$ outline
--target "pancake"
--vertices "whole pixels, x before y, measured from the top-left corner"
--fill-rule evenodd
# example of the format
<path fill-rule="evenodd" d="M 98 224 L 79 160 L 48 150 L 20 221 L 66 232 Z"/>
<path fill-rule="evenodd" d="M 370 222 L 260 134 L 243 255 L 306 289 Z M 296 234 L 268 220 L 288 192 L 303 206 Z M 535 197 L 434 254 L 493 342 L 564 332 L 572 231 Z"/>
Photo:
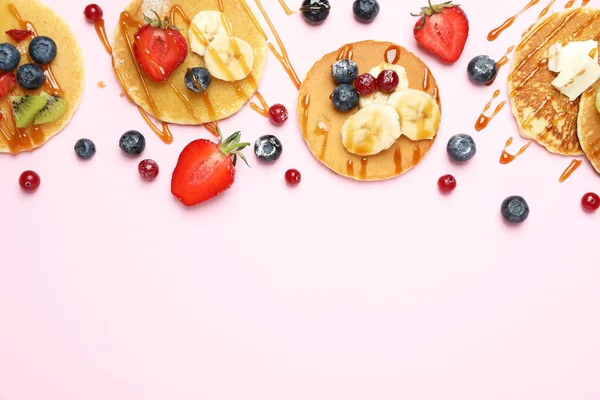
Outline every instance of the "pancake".
<path fill-rule="evenodd" d="M 583 154 L 578 138 L 577 123 L 579 108 L 579 99 L 572 102 L 550 84 L 558 76 L 548 69 L 547 60 L 549 48 L 555 44 L 576 41 L 598 40 L 600 35 L 600 10 L 588 7 L 584 7 L 553 14 L 535 25 L 517 47 L 511 72 L 508 80 L 509 94 L 513 113 L 517 121 L 521 135 L 525 138 L 534 140 L 551 152 L 571 156 Z"/>
<path fill-rule="evenodd" d="M 600 172 L 600 115 L 595 106 L 595 101 L 597 88 L 600 87 L 600 80 L 583 94 L 580 101 L 580 106 L 578 117 L 578 135 L 581 146 L 588 159 L 599 174 Z"/>
<path fill-rule="evenodd" d="M 137 24 L 119 23 L 115 33 L 113 47 L 113 64 L 127 94 L 133 101 L 151 115 L 164 122 L 187 125 L 198 125 L 223 119 L 235 114 L 256 93 L 258 85 L 262 77 L 267 56 L 266 45 L 266 37 L 254 22 L 254 17 L 239 0 L 133 0 L 124 10 L 137 22 L 144 25 L 144 14 L 151 16 L 154 10 L 163 18 L 170 15 L 173 6 L 178 6 L 184 12 L 185 18 L 179 13 L 175 13 L 173 23 L 179 28 L 189 44 L 188 25 L 187 19 L 193 18 L 200 10 L 220 10 L 221 3 L 224 12 L 233 25 L 234 35 L 248 42 L 254 50 L 255 62 L 250 76 L 238 82 L 227 82 L 213 78 L 209 89 L 203 94 L 193 93 L 185 87 L 184 76 L 188 68 L 204 67 L 204 61 L 202 57 L 190 51 L 184 63 L 170 75 L 166 82 L 158 83 L 154 82 L 143 72 L 139 73 L 128 43 L 127 38 L 133 43 L 133 36 L 138 29 Z M 145 84 L 150 95 L 146 91 Z"/>
<path fill-rule="evenodd" d="M 84 78 L 83 57 L 75 36 L 66 22 L 49 8 L 36 0 L 11 0 L 0 3 L 0 42 L 7 42 L 16 46 L 22 52 L 21 64 L 32 62 L 26 54 L 30 39 L 17 44 L 3 32 L 12 29 L 29 29 L 34 28 L 38 35 L 48 36 L 56 42 L 58 50 L 56 57 L 46 70 L 47 79 L 45 84 L 40 90 L 26 91 L 17 84 L 10 95 L 20 96 L 26 94 L 37 95 L 43 90 L 50 93 L 60 95 L 69 103 L 63 116 L 54 122 L 24 129 L 17 130 L 14 126 L 13 112 L 8 96 L 0 100 L 0 152 L 9 152 L 14 154 L 35 149 L 41 146 L 58 133 L 68 124 L 80 104 L 84 87 Z M 48 78 L 51 72 L 54 80 Z M 29 27 L 25 26 L 26 21 L 30 23 Z"/>
<path fill-rule="evenodd" d="M 363 41 L 347 45 L 340 49 L 324 56 L 321 60 L 317 61 L 307 75 L 300 89 L 298 107 L 298 117 L 303 136 L 310 150 L 316 158 L 333 171 L 339 174 L 356 180 L 369 181 L 388 179 L 405 173 L 419 163 L 432 146 L 435 140 L 412 141 L 405 136 L 401 136 L 391 148 L 373 156 L 361 157 L 348 152 L 342 143 L 341 129 L 347 118 L 359 110 L 347 113 L 339 112 L 333 107 L 330 96 L 336 86 L 331 74 L 331 66 L 339 58 L 351 58 L 357 63 L 360 73 L 367 72 L 384 61 L 403 66 L 407 70 L 410 88 L 424 91 L 434 96 L 440 106 L 437 83 L 426 65 L 416 56 L 405 49 L 391 42 Z"/>

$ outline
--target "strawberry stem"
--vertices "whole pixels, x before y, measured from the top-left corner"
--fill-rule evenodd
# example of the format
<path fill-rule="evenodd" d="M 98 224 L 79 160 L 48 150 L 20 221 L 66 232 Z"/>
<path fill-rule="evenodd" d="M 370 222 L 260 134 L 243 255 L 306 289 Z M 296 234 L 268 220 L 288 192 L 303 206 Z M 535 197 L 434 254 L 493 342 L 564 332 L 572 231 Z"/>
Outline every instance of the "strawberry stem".
<path fill-rule="evenodd" d="M 228 155 L 233 157 L 233 165 L 236 165 L 238 156 L 245 162 L 248 167 L 250 167 L 249 163 L 247 159 L 241 151 L 252 144 L 248 142 L 241 142 L 241 132 L 237 131 L 225 139 L 223 141 L 223 136 L 218 124 L 214 124 L 219 135 L 219 149 L 224 155 Z"/>
<path fill-rule="evenodd" d="M 458 4 L 453 4 L 451 0 L 440 4 L 433 5 L 430 0 L 428 0 L 428 7 L 422 7 L 420 12 L 415 14 L 416 13 L 411 13 L 412 16 L 418 17 L 422 17 L 422 22 L 420 26 L 414 29 L 419 30 L 424 28 L 427 21 L 427 18 L 444 11 L 444 9 L 458 7 Z"/>

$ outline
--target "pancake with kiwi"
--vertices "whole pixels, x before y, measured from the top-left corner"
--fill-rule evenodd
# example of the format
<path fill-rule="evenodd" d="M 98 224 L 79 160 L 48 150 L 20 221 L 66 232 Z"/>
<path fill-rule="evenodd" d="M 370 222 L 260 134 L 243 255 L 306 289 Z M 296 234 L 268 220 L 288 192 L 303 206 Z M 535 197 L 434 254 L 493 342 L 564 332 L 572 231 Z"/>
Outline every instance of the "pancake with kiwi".
<path fill-rule="evenodd" d="M 22 53 L 21 64 L 32 62 L 27 52 L 31 37 L 18 43 L 3 32 L 14 29 L 35 29 L 36 35 L 51 37 L 57 44 L 57 56 L 49 65 L 43 67 L 46 71 L 46 82 L 39 90 L 25 90 L 18 83 L 9 94 L 0 100 L 0 152 L 16 153 L 36 149 L 45 143 L 52 137 L 62 131 L 69 122 L 80 104 L 84 87 L 84 78 L 83 57 L 76 39 L 70 28 L 64 20 L 48 7 L 36 0 L 10 0 L 0 2 L 0 42 L 12 43 Z M 59 97 L 62 109 L 58 109 L 53 99 L 43 113 L 45 117 L 38 119 L 38 125 L 33 125 L 38 115 L 46 106 L 39 108 L 43 101 L 39 99 L 33 101 L 24 97 L 44 96 L 44 91 L 50 95 L 45 101 Z M 27 128 L 16 129 L 16 119 L 32 120 Z M 14 115 L 11 97 L 18 98 L 17 116 Z"/>
<path fill-rule="evenodd" d="M 435 79 L 423 61 L 407 50 L 391 42 L 371 41 L 364 41 L 347 45 L 340 49 L 326 55 L 315 63 L 307 75 L 300 89 L 297 112 L 302 134 L 310 150 L 317 159 L 327 167 L 338 174 L 357 180 L 366 181 L 382 180 L 398 176 L 408 171 L 418 164 L 434 144 L 435 139 L 413 141 L 403 135 L 389 148 L 377 154 L 363 157 L 351 153 L 344 147 L 342 139 L 342 128 L 350 116 L 354 115 L 359 111 L 358 107 L 350 112 L 344 113 L 334 108 L 330 97 L 337 85 L 332 77 L 331 67 L 338 59 L 351 58 L 358 66 L 360 74 L 365 73 L 385 62 L 402 66 L 407 70 L 409 88 L 426 92 L 435 98 L 440 109 L 439 90 Z"/>
<path fill-rule="evenodd" d="M 578 135 L 581 146 L 588 159 L 598 173 L 600 173 L 600 113 L 597 108 L 600 102 L 597 99 L 597 92 L 600 87 L 600 80 L 587 91 L 583 94 L 580 100 L 578 119 Z"/>
<path fill-rule="evenodd" d="M 564 155 L 576 156 L 583 153 L 578 137 L 579 99 L 572 101 L 551 85 L 557 74 L 548 69 L 549 48 L 556 44 L 577 41 L 600 40 L 600 9 L 585 7 L 556 13 L 538 22 L 524 37 L 517 47 L 511 72 L 508 79 L 509 95 L 512 106 L 512 111 L 516 119 L 521 135 L 525 138 L 534 140 L 551 152 Z"/>
<path fill-rule="evenodd" d="M 138 105 L 157 119 L 165 122 L 188 125 L 197 125 L 224 119 L 238 112 L 255 93 L 262 77 L 267 56 L 266 38 L 263 32 L 254 21 L 254 17 L 241 0 L 133 0 L 125 9 L 115 33 L 113 45 L 113 65 L 127 95 Z M 253 50 L 255 59 L 250 75 L 244 79 L 234 82 L 228 82 L 214 77 L 208 89 L 203 93 L 195 93 L 186 88 L 184 78 L 187 70 L 196 67 L 205 67 L 204 57 L 190 51 L 184 63 L 171 73 L 167 81 L 159 83 L 152 81 L 143 71 L 139 70 L 130 48 L 139 25 L 145 25 L 144 15 L 155 18 L 154 11 L 162 18 L 173 16 L 171 23 L 178 27 L 189 45 L 190 37 L 189 21 L 200 11 L 221 11 L 221 6 L 233 29 L 233 35 L 249 43 Z"/>

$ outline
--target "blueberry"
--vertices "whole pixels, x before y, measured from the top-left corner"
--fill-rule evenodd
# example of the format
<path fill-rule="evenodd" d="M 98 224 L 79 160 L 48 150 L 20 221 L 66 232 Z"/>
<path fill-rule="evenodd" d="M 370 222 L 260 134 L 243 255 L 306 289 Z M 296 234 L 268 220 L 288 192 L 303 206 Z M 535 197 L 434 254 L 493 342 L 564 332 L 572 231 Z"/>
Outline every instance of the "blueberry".
<path fill-rule="evenodd" d="M 186 87 L 190 90 L 194 92 L 199 93 L 203 92 L 207 90 L 211 83 L 211 76 L 208 70 L 200 67 L 196 67 L 187 70 L 184 78 Z"/>
<path fill-rule="evenodd" d="M 507 222 L 514 223 L 522 223 L 528 218 L 529 214 L 529 207 L 525 199 L 519 196 L 510 196 L 503 202 L 501 208 L 501 212 L 504 218 Z"/>
<path fill-rule="evenodd" d="M 356 63 L 350 60 L 344 59 L 335 62 L 332 66 L 332 74 L 335 81 L 339 84 L 349 84 L 353 82 L 358 76 L 358 67 Z"/>
<path fill-rule="evenodd" d="M 376 18 L 380 11 L 380 7 L 377 0 L 355 0 L 353 4 L 353 11 L 356 19 L 363 23 L 367 23 L 371 22 Z"/>
<path fill-rule="evenodd" d="M 45 76 L 43 71 L 38 65 L 34 64 L 23 64 L 17 71 L 17 80 L 20 85 L 24 88 L 30 90 L 34 90 L 40 88 L 44 84 L 45 80 Z"/>
<path fill-rule="evenodd" d="M 144 151 L 145 147 L 145 138 L 140 132 L 132 130 L 125 133 L 120 137 L 119 145 L 123 152 L 127 154 L 132 156 L 136 156 L 140 154 Z"/>
<path fill-rule="evenodd" d="M 309 24 L 316 25 L 323 23 L 329 15 L 331 7 L 330 6 L 329 0 L 304 0 L 300 9 L 304 18 Z"/>
<path fill-rule="evenodd" d="M 94 142 L 88 139 L 84 138 L 77 141 L 75 145 L 74 149 L 78 157 L 82 159 L 89 159 L 94 156 L 96 152 L 96 148 Z"/>
<path fill-rule="evenodd" d="M 7 43 L 2 43 L 0 46 L 0 71 L 11 71 L 15 69 L 19 64 L 21 59 L 21 55 L 17 48 L 11 44 Z"/>
<path fill-rule="evenodd" d="M 473 139 L 470 135 L 462 134 L 458 134 L 450 138 L 447 147 L 447 151 L 449 155 L 454 161 L 459 162 L 465 162 L 473 158 L 476 153 L 476 145 Z"/>
<path fill-rule="evenodd" d="M 350 111 L 358 105 L 359 101 L 359 97 L 358 93 L 355 88 L 351 85 L 347 84 L 342 84 L 337 86 L 333 93 L 332 98 L 332 102 L 334 107 L 340 111 L 345 112 Z"/>
<path fill-rule="evenodd" d="M 273 162 L 279 159 L 281 155 L 282 151 L 282 145 L 278 138 L 272 135 L 264 135 L 257 139 L 254 146 L 254 150 L 256 157 L 265 162 Z"/>
<path fill-rule="evenodd" d="M 44 36 L 38 36 L 33 39 L 30 43 L 28 49 L 30 55 L 32 59 L 36 62 L 40 64 L 48 64 L 54 60 L 57 54 L 57 47 L 55 42 L 51 38 Z"/>
<path fill-rule="evenodd" d="M 496 62 L 490 57 L 485 55 L 480 55 L 482 56 L 477 56 L 470 61 L 468 65 L 468 75 L 470 79 L 473 83 L 480 84 L 486 84 L 492 82 L 495 78 L 497 74 L 498 70 Z"/>

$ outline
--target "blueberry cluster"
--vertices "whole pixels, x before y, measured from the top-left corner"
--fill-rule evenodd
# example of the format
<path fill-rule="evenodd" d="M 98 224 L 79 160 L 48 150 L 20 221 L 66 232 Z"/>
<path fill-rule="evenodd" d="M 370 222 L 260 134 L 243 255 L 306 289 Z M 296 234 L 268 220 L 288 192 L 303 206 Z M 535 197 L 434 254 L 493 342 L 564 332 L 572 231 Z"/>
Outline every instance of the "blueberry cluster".
<path fill-rule="evenodd" d="M 357 106 L 359 102 L 359 94 L 352 84 L 358 76 L 358 67 L 356 63 L 347 59 L 343 59 L 335 62 L 332 66 L 332 74 L 334 81 L 338 84 L 333 93 L 331 99 L 334 107 L 338 110 L 344 112 L 348 112 Z"/>
<path fill-rule="evenodd" d="M 30 41 L 28 48 L 28 54 L 35 63 L 27 63 L 22 65 L 18 68 L 16 77 L 17 81 L 24 89 L 33 90 L 40 88 L 45 83 L 45 77 L 43 69 L 40 65 L 45 65 L 50 63 L 57 57 L 57 45 L 51 38 L 44 36 L 39 36 Z M 15 46 L 9 43 L 0 43 L 0 71 L 10 73 L 19 66 L 21 59 L 21 54 Z"/>

